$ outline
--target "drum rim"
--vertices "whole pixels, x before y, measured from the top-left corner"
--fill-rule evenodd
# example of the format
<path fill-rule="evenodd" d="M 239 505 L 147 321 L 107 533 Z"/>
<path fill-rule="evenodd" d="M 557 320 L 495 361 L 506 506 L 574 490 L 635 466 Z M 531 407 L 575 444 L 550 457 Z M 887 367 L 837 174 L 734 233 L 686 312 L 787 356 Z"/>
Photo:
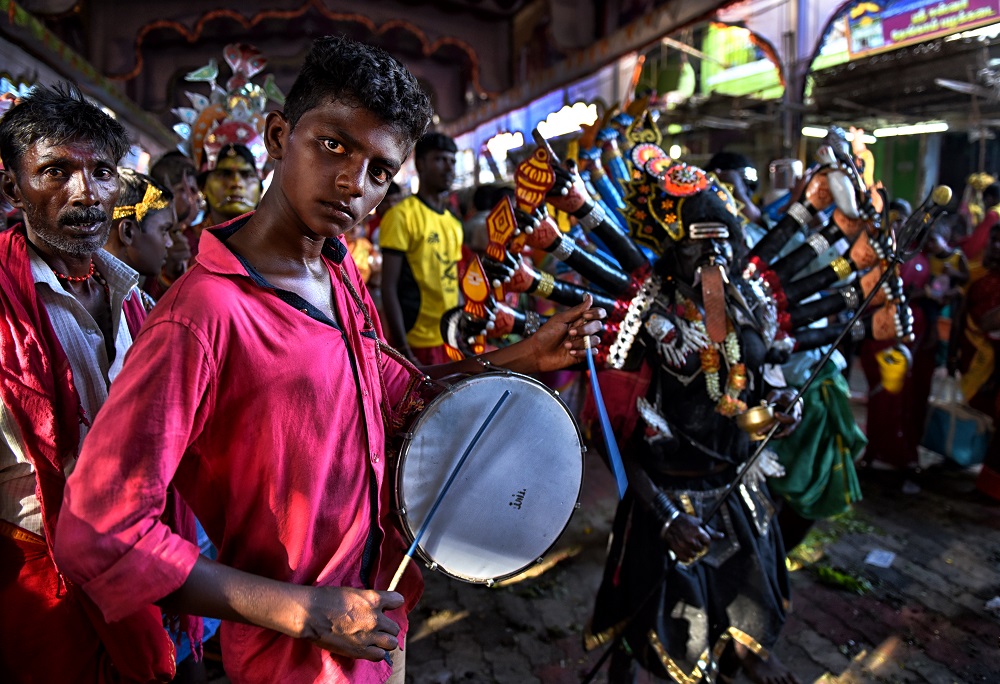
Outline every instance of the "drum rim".
<path fill-rule="evenodd" d="M 464 377 L 451 385 L 429 402 L 425 408 L 406 432 L 400 447 L 394 477 L 394 494 L 397 505 L 395 512 L 408 545 L 413 543 L 416 533 L 411 527 L 407 518 L 404 503 L 401 499 L 402 474 L 406 451 L 410 444 L 414 433 L 428 415 L 427 411 L 451 392 L 453 387 L 487 376 L 512 377 L 527 381 L 543 389 L 560 404 L 571 420 L 578 438 L 581 456 L 581 467 L 580 480 L 574 504 L 565 523 L 553 539 L 552 543 L 534 560 L 512 572 L 488 578 L 470 577 L 448 570 L 441 566 L 418 544 L 415 552 L 431 570 L 470 584 L 481 584 L 489 586 L 516 576 L 533 567 L 552 550 L 564 534 L 581 503 L 586 469 L 586 456 L 587 450 L 579 422 L 558 392 L 531 376 L 508 370 L 498 369 Z"/>

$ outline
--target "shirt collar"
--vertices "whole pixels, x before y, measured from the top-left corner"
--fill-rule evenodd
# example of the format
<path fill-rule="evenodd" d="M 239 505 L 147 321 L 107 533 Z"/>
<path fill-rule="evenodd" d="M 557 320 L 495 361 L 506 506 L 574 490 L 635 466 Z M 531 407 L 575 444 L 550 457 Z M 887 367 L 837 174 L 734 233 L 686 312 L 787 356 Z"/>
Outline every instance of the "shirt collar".
<path fill-rule="evenodd" d="M 121 261 L 105 250 L 101 249 L 92 256 L 97 270 L 108 283 L 114 299 L 123 299 L 134 288 L 138 288 L 138 273 Z M 46 284 L 55 292 L 70 295 L 63 287 L 53 270 L 34 248 L 28 249 L 33 281 L 37 284 Z"/>
<path fill-rule="evenodd" d="M 200 238 L 197 262 L 211 272 L 232 275 L 249 275 L 245 267 L 224 243 L 248 222 L 255 212 L 250 212 L 246 214 L 214 227 L 203 231 Z M 341 239 L 327 238 L 323 248 L 323 255 L 337 265 L 341 264 L 348 252 L 346 246 Z"/>

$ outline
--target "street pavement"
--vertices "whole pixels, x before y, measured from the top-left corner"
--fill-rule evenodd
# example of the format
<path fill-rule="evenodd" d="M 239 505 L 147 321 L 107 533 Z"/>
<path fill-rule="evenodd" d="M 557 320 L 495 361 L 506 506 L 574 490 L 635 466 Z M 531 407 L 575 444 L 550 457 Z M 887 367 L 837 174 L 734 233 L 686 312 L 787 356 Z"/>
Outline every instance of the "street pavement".
<path fill-rule="evenodd" d="M 819 523 L 806 543 L 791 554 L 801 567 L 792 573 L 792 607 L 776 653 L 803 684 L 945 684 L 1000 683 L 1000 613 L 987 610 L 986 603 L 1000 595 L 1000 506 L 987 503 L 973 493 L 975 472 L 937 466 L 912 479 L 921 489 L 903 494 L 901 481 L 878 472 L 861 472 L 864 500 L 839 519 Z M 593 667 L 602 652 L 584 653 L 582 639 L 602 573 L 605 550 L 616 501 L 614 481 L 598 457 L 587 458 L 581 504 L 565 532 L 541 564 L 524 575 L 491 588 L 463 583 L 425 569 L 426 591 L 412 616 L 406 663 L 408 684 L 530 684 L 576 684 Z M 888 562 L 885 569 L 865 562 L 872 551 Z M 863 401 L 856 408 L 862 426 L 865 420 Z M 661 681 L 642 673 L 639 684 Z M 217 673 L 212 684 L 229 681 Z M 594 681 L 607 682 L 604 671 Z"/>
<path fill-rule="evenodd" d="M 820 547 L 824 556 L 792 573 L 793 598 L 791 612 L 776 653 L 801 681 L 819 684 L 915 683 L 942 684 L 1000 681 L 1000 616 L 987 612 L 985 602 L 1000 594 L 1000 507 L 982 503 L 971 494 L 973 473 L 935 469 L 918 478 L 922 491 L 903 495 L 899 482 L 863 472 L 864 500 L 843 520 L 821 523 L 811 555 Z M 581 681 L 600 655 L 583 653 L 581 638 L 601 576 L 608 533 L 616 499 L 613 480 L 597 457 L 587 463 L 582 506 L 545 562 L 528 577 L 493 588 L 466 584 L 426 571 L 426 592 L 412 618 L 407 658 L 407 681 L 416 684 L 472 682 L 568 684 Z M 863 595 L 820 581 L 817 567 L 832 568 L 870 589 Z M 888 569 L 864 563 L 869 552 L 881 550 L 895 554 Z M 644 674 L 639 682 L 660 681 Z M 606 682 L 603 672 L 595 681 Z"/>

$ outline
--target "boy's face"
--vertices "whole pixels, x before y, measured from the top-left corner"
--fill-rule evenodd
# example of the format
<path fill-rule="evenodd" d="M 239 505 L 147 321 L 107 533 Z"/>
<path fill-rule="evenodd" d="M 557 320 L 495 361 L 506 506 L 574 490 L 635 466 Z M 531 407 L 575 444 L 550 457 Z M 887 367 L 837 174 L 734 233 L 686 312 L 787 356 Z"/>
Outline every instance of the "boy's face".
<path fill-rule="evenodd" d="M 171 234 L 177 222 L 175 209 L 172 202 L 168 207 L 151 213 L 146 216 L 141 227 L 136 225 L 132 233 L 132 240 L 127 251 L 129 264 L 141 275 L 149 277 L 159 274 L 166 260 L 168 251 L 172 244 Z"/>
<path fill-rule="evenodd" d="M 180 222 L 188 222 L 193 219 L 198 209 L 198 194 L 199 192 L 193 168 L 190 173 L 184 173 L 179 181 L 173 184 L 171 188 L 174 195 L 174 204 L 177 214 L 177 220 Z"/>
<path fill-rule="evenodd" d="M 390 183 L 410 152 L 412 144 L 407 137 L 363 107 L 353 107 L 338 101 L 328 101 L 306 112 L 291 131 L 283 114 L 273 112 L 267 119 L 266 142 L 269 154 L 279 161 L 271 193 L 277 184 L 283 197 L 279 201 L 297 216 L 309 237 L 334 237 L 345 233 L 370 213 L 384 197 Z"/>

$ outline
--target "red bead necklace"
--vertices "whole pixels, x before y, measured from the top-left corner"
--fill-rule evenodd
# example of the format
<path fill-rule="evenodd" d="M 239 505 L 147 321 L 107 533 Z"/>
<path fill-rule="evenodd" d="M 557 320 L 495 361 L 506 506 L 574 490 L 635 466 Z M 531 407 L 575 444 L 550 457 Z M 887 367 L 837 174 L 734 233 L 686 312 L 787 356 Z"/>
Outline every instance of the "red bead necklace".
<path fill-rule="evenodd" d="M 53 269 L 54 275 L 59 279 L 75 283 L 81 283 L 93 278 L 101 285 L 104 290 L 110 306 L 110 289 L 106 279 L 100 273 L 96 271 L 95 264 L 92 258 L 90 265 L 89 271 L 86 276 L 72 276 L 61 273 Z"/>
<path fill-rule="evenodd" d="M 95 264 L 92 259 L 88 274 L 84 276 L 72 276 L 58 272 L 54 268 L 53 271 L 54 275 L 58 278 L 69 282 L 80 283 L 88 280 L 95 275 Z"/>

